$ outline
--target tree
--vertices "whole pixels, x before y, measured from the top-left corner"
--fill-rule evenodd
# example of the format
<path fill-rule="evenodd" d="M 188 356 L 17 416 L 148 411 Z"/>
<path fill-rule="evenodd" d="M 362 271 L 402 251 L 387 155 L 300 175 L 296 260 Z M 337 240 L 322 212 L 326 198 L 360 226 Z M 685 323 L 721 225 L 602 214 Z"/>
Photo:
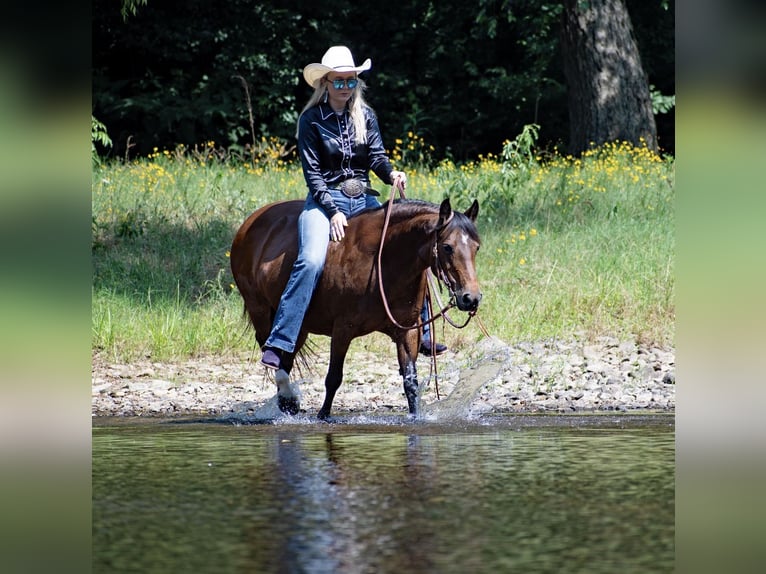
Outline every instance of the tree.
<path fill-rule="evenodd" d="M 642 139 L 650 149 L 657 150 L 657 135 L 648 82 L 643 68 L 628 12 L 624 0 L 563 0 L 561 34 L 561 46 L 565 75 L 567 83 L 570 126 L 569 148 L 572 153 L 579 153 L 592 146 L 615 140 L 632 142 L 638 146 Z"/>
<path fill-rule="evenodd" d="M 674 94 L 674 0 L 623 0 L 619 3 L 554 0 L 483 0 L 473 3 L 462 0 L 393 0 L 384 4 L 375 0 L 340 0 L 328 4 L 295 0 L 163 0 L 94 0 L 92 12 L 92 114 L 105 125 L 114 144 L 109 154 L 124 157 L 130 137 L 131 155 L 145 155 L 154 149 L 212 141 L 242 155 L 265 139 L 293 140 L 297 115 L 311 92 L 301 77 L 302 66 L 319 59 L 330 44 L 343 43 L 360 59 L 372 57 L 374 69 L 367 76 L 368 100 L 377 112 L 388 147 L 412 131 L 434 146 L 432 159 L 474 160 L 479 154 L 495 153 L 527 124 L 538 124 L 541 146 L 564 145 L 571 129 L 589 110 L 570 116 L 566 95 L 576 94 L 582 106 L 591 107 L 599 95 L 573 84 L 587 76 L 575 68 L 568 83 L 560 51 L 565 9 L 596 11 L 594 25 L 607 26 L 598 6 L 618 4 L 628 22 L 627 39 L 638 43 L 646 83 L 655 86 L 655 97 Z M 673 153 L 673 110 L 656 117 L 658 139 L 645 130 L 647 143 Z M 609 64 L 588 45 L 576 53 L 574 39 L 564 49 L 576 66 L 590 60 L 593 75 Z M 601 137 L 580 127 L 572 133 L 585 133 L 578 147 L 618 137 L 637 141 L 627 130 Z M 625 31 L 607 27 L 614 45 L 625 52 Z M 624 90 L 618 98 L 634 97 L 643 87 Z M 610 109 L 599 114 L 611 122 L 617 114 Z M 611 65 L 626 67 L 624 54 Z M 375 22 L 374 26 L 358 26 L 358 22 Z"/>

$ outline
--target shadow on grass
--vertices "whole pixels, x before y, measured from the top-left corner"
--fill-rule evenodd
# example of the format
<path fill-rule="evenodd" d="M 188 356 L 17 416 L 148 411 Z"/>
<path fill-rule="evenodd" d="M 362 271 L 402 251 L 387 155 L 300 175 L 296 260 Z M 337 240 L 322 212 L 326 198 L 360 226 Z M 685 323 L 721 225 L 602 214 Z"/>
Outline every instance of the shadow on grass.
<path fill-rule="evenodd" d="M 232 279 L 227 253 L 239 224 L 218 219 L 184 225 L 142 220 L 136 217 L 108 229 L 103 227 L 94 229 L 92 246 L 93 286 L 95 291 L 103 290 L 143 302 L 153 299 L 167 299 L 192 303 L 220 289 L 228 289 Z"/>

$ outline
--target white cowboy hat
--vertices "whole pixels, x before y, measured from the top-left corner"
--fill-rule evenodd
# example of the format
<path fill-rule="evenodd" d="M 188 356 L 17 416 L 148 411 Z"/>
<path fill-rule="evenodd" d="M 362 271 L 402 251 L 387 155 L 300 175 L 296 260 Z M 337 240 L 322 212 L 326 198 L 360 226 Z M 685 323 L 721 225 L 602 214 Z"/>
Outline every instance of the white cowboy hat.
<path fill-rule="evenodd" d="M 333 46 L 327 50 L 322 59 L 321 63 L 313 63 L 306 66 L 303 71 L 304 78 L 310 86 L 315 87 L 318 80 L 328 73 L 333 71 L 338 72 L 352 72 L 359 73 L 371 69 L 371 61 L 368 57 L 361 66 L 356 66 L 350 51 L 346 46 Z"/>

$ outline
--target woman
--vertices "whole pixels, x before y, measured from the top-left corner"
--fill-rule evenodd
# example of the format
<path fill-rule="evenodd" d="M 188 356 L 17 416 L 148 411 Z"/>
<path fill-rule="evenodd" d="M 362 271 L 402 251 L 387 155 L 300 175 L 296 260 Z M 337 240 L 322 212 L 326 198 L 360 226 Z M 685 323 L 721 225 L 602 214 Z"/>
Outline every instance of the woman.
<path fill-rule="evenodd" d="M 303 78 L 315 90 L 299 117 L 297 130 L 298 150 L 308 190 L 306 202 L 298 221 L 299 252 L 280 302 L 270 334 L 263 348 L 262 364 L 272 369 L 281 369 L 281 352 L 293 353 L 304 316 L 324 265 L 329 241 L 343 241 L 348 217 L 381 204 L 374 196 L 379 194 L 370 188 L 369 171 L 373 172 L 385 183 L 404 191 L 407 179 L 404 173 L 393 169 L 384 148 L 376 116 L 363 97 L 365 84 L 357 75 L 371 68 L 371 60 L 367 58 L 361 66 L 356 66 L 350 51 L 346 46 L 334 46 L 327 50 L 320 63 L 311 63 L 303 69 Z M 424 339 L 423 346 L 430 352 L 431 344 Z M 446 347 L 438 344 L 437 353 L 446 351 Z"/>

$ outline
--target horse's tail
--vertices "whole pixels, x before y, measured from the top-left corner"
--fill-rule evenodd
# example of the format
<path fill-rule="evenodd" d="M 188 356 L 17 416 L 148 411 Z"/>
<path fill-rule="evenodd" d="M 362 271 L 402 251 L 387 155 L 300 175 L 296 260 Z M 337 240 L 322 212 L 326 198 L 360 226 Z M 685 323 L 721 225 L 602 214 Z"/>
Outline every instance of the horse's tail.
<path fill-rule="evenodd" d="M 307 339 L 295 355 L 293 369 L 297 370 L 297 372 L 300 378 L 306 378 L 306 375 L 314 374 L 315 371 L 314 366 L 320 364 L 319 360 L 319 355 L 317 346 L 315 342 L 308 338 Z"/>

